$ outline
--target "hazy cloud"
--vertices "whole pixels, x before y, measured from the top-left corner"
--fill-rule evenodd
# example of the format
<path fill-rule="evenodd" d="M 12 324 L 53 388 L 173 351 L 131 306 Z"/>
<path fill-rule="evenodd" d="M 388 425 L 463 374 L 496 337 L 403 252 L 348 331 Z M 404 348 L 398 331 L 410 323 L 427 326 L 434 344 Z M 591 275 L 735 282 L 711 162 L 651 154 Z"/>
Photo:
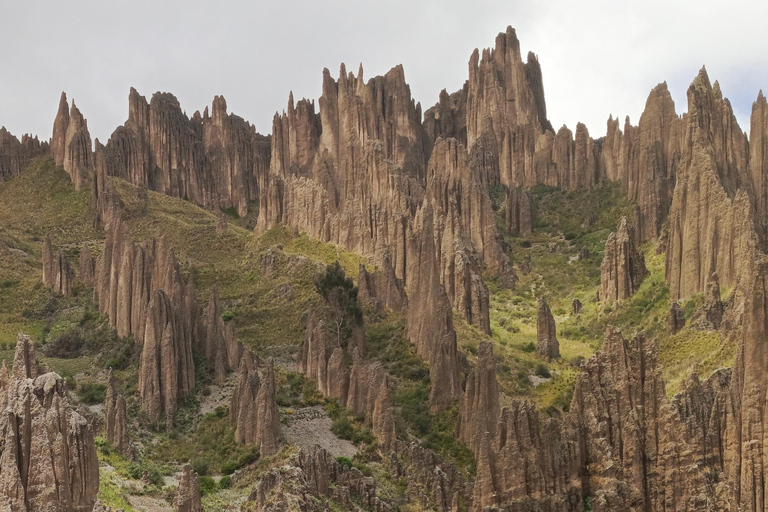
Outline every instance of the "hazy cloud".
<path fill-rule="evenodd" d="M 495 35 L 509 25 L 516 27 L 523 52 L 534 51 L 541 61 L 549 116 L 555 127 L 585 122 L 593 136 L 603 136 L 608 115 L 630 116 L 636 124 L 650 89 L 666 79 L 680 112 L 686 109 L 685 90 L 704 63 L 712 80 L 719 80 L 725 95 L 731 99 L 743 129 L 748 129 L 749 111 L 760 87 L 768 87 L 768 33 L 763 27 L 768 15 L 768 3 L 763 0 L 626 1 L 604 0 L 453 1 L 449 0 L 366 2 L 358 0 L 304 0 L 273 2 L 134 1 L 130 2 L 74 1 L 4 2 L 0 11 L 0 124 L 16 134 L 31 132 L 49 138 L 61 90 L 74 99 L 88 120 L 92 136 L 105 140 L 127 117 L 127 92 L 131 85 L 148 97 L 157 90 L 173 92 L 189 114 L 210 104 L 214 94 L 224 94 L 230 110 L 252 122 L 262 134 L 270 132 L 272 115 L 285 107 L 290 89 L 296 97 L 319 97 L 322 67 L 328 67 L 336 77 L 341 61 L 354 71 L 362 61 L 366 78 L 382 73 L 402 62 L 414 96 L 426 108 L 436 102 L 440 89 L 457 90 L 467 78 L 467 64 L 473 48 L 493 46 Z"/>

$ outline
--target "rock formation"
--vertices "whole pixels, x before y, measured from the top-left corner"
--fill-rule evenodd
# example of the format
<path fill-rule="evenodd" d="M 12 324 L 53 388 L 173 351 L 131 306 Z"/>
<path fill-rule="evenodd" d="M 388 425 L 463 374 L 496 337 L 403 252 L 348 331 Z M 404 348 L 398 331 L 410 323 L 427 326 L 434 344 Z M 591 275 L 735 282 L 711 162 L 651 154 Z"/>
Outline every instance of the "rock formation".
<path fill-rule="evenodd" d="M 749 254 L 749 247 L 756 243 L 755 223 L 751 201 L 747 160 L 749 154 L 746 136 L 740 129 L 728 101 L 723 98 L 718 84 L 711 85 L 706 72 L 703 68 L 688 90 L 688 111 L 683 146 L 683 152 L 669 215 L 669 234 L 666 258 L 666 277 L 670 287 L 670 298 L 676 300 L 704 291 L 710 275 L 716 272 L 723 287 L 735 286 L 744 273 L 739 262 L 745 261 Z"/>
<path fill-rule="evenodd" d="M 361 301 L 369 303 L 379 310 L 386 308 L 396 312 L 403 312 L 407 306 L 407 299 L 402 280 L 397 278 L 388 256 L 386 252 L 377 272 L 369 273 L 364 265 L 360 265 L 358 277 L 358 295 Z"/>
<path fill-rule="evenodd" d="M 37 137 L 33 137 L 26 134 L 22 136 L 21 141 L 6 130 L 5 127 L 0 127 L 0 180 L 5 180 L 19 175 L 29 164 L 33 159 L 48 154 L 48 143 L 39 141 Z"/>
<path fill-rule="evenodd" d="M 717 274 L 713 273 L 708 280 L 703 308 L 704 317 L 708 328 L 715 330 L 719 329 L 724 316 L 724 306 L 720 296 L 720 284 Z"/>
<path fill-rule="evenodd" d="M 99 468 L 92 428 L 85 419 L 71 409 L 64 380 L 54 373 L 40 373 L 31 340 L 20 333 L 18 338 L 12 373 L 3 367 L 2 388 L 3 411 L 0 417 L 0 436 L 4 441 L 0 454 L 0 498 L 6 510 L 45 510 L 86 512 L 93 508 L 99 486 Z"/>
<path fill-rule="evenodd" d="M 537 333 L 536 350 L 538 354 L 550 361 L 560 357 L 559 342 L 556 335 L 556 326 L 554 317 L 546 301 L 543 297 L 539 302 L 537 317 Z"/>
<path fill-rule="evenodd" d="M 477 455 L 481 453 L 481 445 L 484 435 L 488 434 L 491 439 L 495 439 L 500 410 L 499 401 L 499 391 L 496 379 L 496 365 L 493 353 L 493 345 L 489 342 L 482 342 L 478 348 L 478 359 L 474 369 L 467 379 L 465 392 L 463 396 L 456 430 L 458 438 Z"/>
<path fill-rule="evenodd" d="M 179 401 L 189 395 L 195 384 L 195 374 L 190 333 L 185 330 L 183 319 L 178 307 L 174 304 L 166 293 L 159 289 L 153 292 L 147 311 L 142 350 L 140 359 L 138 388 L 141 400 L 142 409 L 151 421 L 157 422 L 164 418 L 168 429 L 172 428 Z"/>
<path fill-rule="evenodd" d="M 572 302 L 572 316 L 576 316 L 580 314 L 583 306 L 581 302 L 578 298 L 574 298 Z"/>
<path fill-rule="evenodd" d="M 83 284 L 90 287 L 94 285 L 96 269 L 96 259 L 92 257 L 91 252 L 88 246 L 84 245 L 80 252 L 78 277 Z"/>
<path fill-rule="evenodd" d="M 219 385 L 223 384 L 227 377 L 228 372 L 231 368 L 228 353 L 232 341 L 228 339 L 228 333 L 222 315 L 219 297 L 219 290 L 218 286 L 214 286 L 211 291 L 205 318 L 204 323 L 206 327 L 205 345 L 202 351 L 205 355 L 208 361 L 209 366 L 212 371 L 214 382 Z"/>
<path fill-rule="evenodd" d="M 61 250 L 54 254 L 50 237 L 46 237 L 44 242 L 42 254 L 43 264 L 43 284 L 47 287 L 51 288 L 54 294 L 67 296 L 71 294 L 74 275 L 70 265 L 64 254 Z"/>
<path fill-rule="evenodd" d="M 128 434 L 126 403 L 123 395 L 117 392 L 111 369 L 108 380 L 106 399 L 104 410 L 105 412 L 105 425 L 107 441 L 122 455 L 129 460 L 135 459 L 135 451 Z"/>
<path fill-rule="evenodd" d="M 535 223 L 535 216 L 532 197 L 530 193 L 520 187 L 512 187 L 507 194 L 505 216 L 506 230 L 512 234 L 526 237 L 532 234 Z"/>
<path fill-rule="evenodd" d="M 257 446 L 262 456 L 272 455 L 278 451 L 281 432 L 279 415 L 277 411 L 275 381 L 273 363 L 269 359 L 260 379 L 254 364 L 249 361 L 241 365 L 240 370 L 241 374 L 237 390 L 233 395 L 230 411 L 236 427 L 235 436 L 236 442 Z"/>
<path fill-rule="evenodd" d="M 670 334 L 674 334 L 680 331 L 685 325 L 685 315 L 683 310 L 678 302 L 673 302 L 670 308 L 669 318 L 668 325 L 668 331 Z"/>
<path fill-rule="evenodd" d="M 76 190 L 80 190 L 86 181 L 90 178 L 93 168 L 92 144 L 86 121 L 73 101 L 70 109 L 68 104 L 66 94 L 62 92 L 59 108 L 54 124 L 51 142 L 51 152 L 56 164 L 62 166 L 71 178 Z"/>
<path fill-rule="evenodd" d="M 409 242 L 410 251 L 408 257 L 409 266 L 415 270 L 411 272 L 413 277 L 408 284 L 409 298 L 409 306 L 407 322 L 407 333 L 419 356 L 429 363 L 431 388 L 430 401 L 433 410 L 444 410 L 460 393 L 460 387 L 456 335 L 453 325 L 453 313 L 444 286 L 440 283 L 439 268 L 436 262 L 436 257 L 432 225 L 432 210 L 428 207 L 418 213 L 415 232 L 411 234 Z"/>
<path fill-rule="evenodd" d="M 182 469 L 177 492 L 174 502 L 176 509 L 180 512 L 202 512 L 202 499 L 198 476 L 192 468 L 191 464 L 185 464 Z"/>
<path fill-rule="evenodd" d="M 214 98 L 210 115 L 207 107 L 202 115 L 198 112 L 188 119 L 175 97 L 168 93 L 155 93 L 149 102 L 132 87 L 129 96 L 129 114 L 126 123 L 114 131 L 104 148 L 106 174 L 124 179 L 138 186 L 176 197 L 188 199 L 198 205 L 208 208 L 233 208 L 242 216 L 248 212 L 250 202 L 258 198 L 260 183 L 265 177 L 270 161 L 269 138 L 257 134 L 254 127 L 236 115 L 227 113 L 226 101 L 220 95 Z"/>
<path fill-rule="evenodd" d="M 638 248 L 633 227 L 629 226 L 627 219 L 623 217 L 616 232 L 610 234 L 606 242 L 604 256 L 601 268 L 601 283 L 600 296 L 602 300 L 608 303 L 627 299 L 635 293 L 647 274 L 644 256 Z"/>
<path fill-rule="evenodd" d="M 406 492 L 412 502 L 420 505 L 423 509 L 444 512 L 460 510 L 460 506 L 466 507 L 470 500 L 471 494 L 471 485 L 463 479 L 462 472 L 449 462 L 445 461 L 434 452 L 415 443 L 398 442 L 393 460 L 390 464 L 390 471 L 405 479 L 407 486 Z M 400 464 L 401 459 L 410 463 Z"/>

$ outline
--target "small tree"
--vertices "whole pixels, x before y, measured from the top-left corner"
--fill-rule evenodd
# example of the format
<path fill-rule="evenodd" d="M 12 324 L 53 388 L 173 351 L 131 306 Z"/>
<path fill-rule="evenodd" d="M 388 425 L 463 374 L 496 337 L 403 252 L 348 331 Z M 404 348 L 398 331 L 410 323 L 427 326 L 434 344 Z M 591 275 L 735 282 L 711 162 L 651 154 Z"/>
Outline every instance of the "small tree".
<path fill-rule="evenodd" d="M 329 317 L 329 327 L 336 336 L 340 346 L 346 343 L 352 332 L 352 328 L 362 322 L 362 310 L 357 299 L 358 289 L 351 278 L 347 277 L 341 265 L 337 261 L 327 266 L 325 273 L 318 275 L 314 282 L 318 292 L 325 300 L 328 307 Z"/>

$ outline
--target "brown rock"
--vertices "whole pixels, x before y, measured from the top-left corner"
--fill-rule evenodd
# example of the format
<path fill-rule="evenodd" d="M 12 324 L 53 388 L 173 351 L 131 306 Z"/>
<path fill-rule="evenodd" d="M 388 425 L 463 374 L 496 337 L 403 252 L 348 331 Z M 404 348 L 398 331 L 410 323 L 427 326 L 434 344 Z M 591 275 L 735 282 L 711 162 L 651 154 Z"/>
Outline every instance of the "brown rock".
<path fill-rule="evenodd" d="M 668 331 L 670 334 L 674 334 L 680 331 L 685 325 L 685 315 L 683 310 L 678 302 L 673 302 L 670 308 L 669 318 L 668 325 Z"/>
<path fill-rule="evenodd" d="M 536 349 L 538 354 L 550 361 L 560 357 L 559 343 L 556 336 L 556 326 L 554 318 L 546 301 L 543 297 L 539 302 L 537 318 L 537 336 Z"/>
<path fill-rule="evenodd" d="M 403 312 L 407 306 L 407 299 L 402 281 L 397 278 L 390 262 L 388 254 L 385 253 L 378 272 L 370 273 L 366 270 L 365 266 L 361 264 L 359 269 L 358 280 L 359 297 L 361 301 L 370 303 L 378 309 L 388 308 L 396 312 Z"/>
<path fill-rule="evenodd" d="M 262 456 L 272 455 L 278 451 L 281 432 L 279 417 L 276 404 L 276 394 L 273 362 L 269 360 L 260 379 L 255 368 L 248 368 L 248 365 L 241 365 L 241 374 L 237 392 L 233 396 L 231 410 L 234 416 L 236 425 L 235 438 L 236 442 L 257 446 Z"/>
<path fill-rule="evenodd" d="M 627 299 L 636 292 L 647 274 L 644 256 L 638 249 L 634 229 L 630 227 L 626 217 L 622 217 L 616 232 L 610 234 L 606 243 L 604 256 L 601 268 L 601 290 L 600 296 L 602 300 L 608 303 Z"/>
<path fill-rule="evenodd" d="M 532 198 L 529 192 L 519 187 L 513 187 L 508 190 L 506 201 L 506 229 L 512 234 L 526 237 L 532 234 L 535 223 L 535 217 Z"/>
<path fill-rule="evenodd" d="M 226 101 L 220 96 L 214 97 L 210 116 L 207 107 L 202 115 L 197 111 L 191 119 L 186 116 L 176 98 L 168 93 L 155 93 L 149 103 L 132 88 L 129 95 L 129 116 L 126 124 L 116 129 L 105 146 L 106 175 L 119 177 L 139 186 L 175 197 L 186 198 L 196 204 L 208 208 L 234 208 L 242 216 L 248 212 L 249 203 L 258 198 L 259 188 L 264 185 L 270 159 L 269 138 L 257 134 L 254 127 L 236 115 L 227 113 Z"/>
<path fill-rule="evenodd" d="M 310 310 L 307 315 L 307 329 L 304 342 L 302 346 L 299 367 L 299 371 L 317 384 L 318 390 L 327 397 L 339 399 L 340 403 L 346 403 L 349 377 L 347 368 L 344 362 L 344 351 L 338 344 L 337 340 L 328 336 L 324 322 L 318 316 L 314 310 Z"/>
<path fill-rule="evenodd" d="M 110 444 L 121 454 L 127 459 L 131 460 L 135 459 L 135 451 L 128 434 L 126 403 L 124 397 L 116 389 L 111 369 L 108 378 L 108 382 L 105 406 L 105 419 L 106 437 Z"/>
<path fill-rule="evenodd" d="M 184 324 L 179 310 L 163 290 L 154 290 L 148 309 L 139 369 L 139 381 L 138 386 L 143 411 L 151 421 L 157 422 L 164 418 L 168 429 L 172 428 L 179 401 L 188 395 L 194 386 L 195 378 L 191 338 L 184 328 Z"/>
<path fill-rule="evenodd" d="M 67 395 L 65 381 L 54 373 L 38 374 L 32 342 L 29 338 L 19 334 L 12 378 L 4 383 L 5 408 L 0 417 L 0 437 L 5 441 L 0 452 L 0 498 L 7 510 L 45 510 L 84 511 L 93 509 L 99 486 L 99 470 L 92 428 L 83 417 L 72 410 Z"/>
<path fill-rule="evenodd" d="M 71 294 L 72 282 L 74 278 L 72 269 L 62 250 L 54 254 L 51 242 L 50 237 L 46 237 L 43 249 L 43 284 L 51 288 L 54 294 L 67 296 Z"/>
<path fill-rule="evenodd" d="M 724 307 L 720 297 L 720 286 L 717 274 L 713 273 L 708 281 L 705 296 L 705 301 L 703 306 L 704 314 L 707 323 L 711 328 L 715 330 L 719 329 L 723 319 Z"/>
<path fill-rule="evenodd" d="M 572 302 L 572 315 L 574 316 L 578 316 L 581 312 L 583 307 L 581 302 L 578 298 L 574 298 Z"/>
<path fill-rule="evenodd" d="M 87 122 L 73 101 L 70 110 L 68 107 L 66 94 L 62 93 L 59 110 L 54 123 L 53 134 L 51 141 L 51 151 L 56 164 L 62 166 L 71 178 L 76 190 L 80 190 L 85 182 L 89 179 L 93 168 L 93 157 L 91 145 L 91 139 L 87 126 Z"/>
<path fill-rule="evenodd" d="M 198 476 L 192 468 L 191 464 L 185 464 L 182 468 L 181 477 L 180 475 L 178 488 L 174 502 L 176 509 L 180 512 L 202 512 L 201 494 Z"/>
<path fill-rule="evenodd" d="M 223 384 L 226 380 L 229 369 L 230 371 L 228 352 L 228 344 L 226 328 L 222 316 L 218 286 L 214 286 L 211 291 L 205 318 L 204 322 L 207 327 L 205 341 L 204 352 L 213 373 L 214 382 L 219 385 Z"/>
<path fill-rule="evenodd" d="M 492 441 L 496 437 L 496 430 L 500 413 L 498 385 L 496 379 L 496 365 L 493 353 L 493 345 L 489 342 L 482 342 L 478 348 L 478 358 L 476 366 L 468 378 L 466 384 L 466 390 L 463 397 L 456 430 L 458 438 L 472 450 L 476 457 L 480 457 L 481 443 L 487 433 Z"/>
<path fill-rule="evenodd" d="M 85 244 L 80 251 L 79 262 L 79 272 L 78 272 L 80 281 L 87 286 L 93 286 L 95 282 L 96 262 L 95 258 L 92 258 L 90 248 Z"/>
<path fill-rule="evenodd" d="M 456 339 L 456 335 L 453 325 L 452 310 L 440 278 L 433 236 L 433 217 L 431 208 L 427 207 L 419 212 L 417 219 L 417 227 L 410 237 L 409 244 L 411 251 L 408 258 L 409 266 L 413 269 L 410 273 L 414 278 L 408 283 L 409 297 L 409 306 L 407 322 L 407 333 L 419 356 L 429 363 L 431 388 L 430 401 L 433 410 L 442 410 L 448 407 L 460 393 Z"/>
<path fill-rule="evenodd" d="M 21 141 L 6 130 L 5 127 L 0 127 L 0 180 L 5 180 L 17 176 L 28 166 L 33 159 L 47 155 L 49 151 L 47 142 L 40 142 L 37 137 L 26 134 L 22 136 Z"/>

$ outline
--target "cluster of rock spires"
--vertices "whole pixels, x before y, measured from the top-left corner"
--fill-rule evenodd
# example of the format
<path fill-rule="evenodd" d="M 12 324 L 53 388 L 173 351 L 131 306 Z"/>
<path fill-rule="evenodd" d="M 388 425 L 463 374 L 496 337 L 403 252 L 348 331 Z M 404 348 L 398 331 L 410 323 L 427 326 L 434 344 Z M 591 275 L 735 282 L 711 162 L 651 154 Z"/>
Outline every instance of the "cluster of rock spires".
<path fill-rule="evenodd" d="M 46 237 L 43 246 L 42 256 L 43 266 L 43 272 L 42 281 L 44 286 L 51 288 L 54 294 L 67 296 L 71 293 L 74 277 L 72 269 L 63 251 L 54 252 L 50 237 Z"/>
<path fill-rule="evenodd" d="M 130 439 L 128 433 L 128 420 L 126 402 L 124 396 L 117 391 L 112 371 L 110 370 L 108 378 L 104 411 L 105 413 L 105 425 L 106 437 L 110 444 L 122 455 L 128 460 L 132 460 L 136 458 L 135 448 Z"/>
<path fill-rule="evenodd" d="M 37 137 L 26 134 L 20 140 L 8 132 L 5 127 L 0 127 L 0 179 L 3 180 L 11 178 L 20 174 L 30 163 L 34 159 L 38 157 L 49 155 L 49 147 L 48 143 L 39 141 Z"/>
<path fill-rule="evenodd" d="M 230 420 L 235 426 L 235 441 L 258 447 L 262 456 L 272 455 L 278 451 L 281 434 L 279 415 L 277 410 L 275 377 L 273 363 L 271 358 L 263 368 L 261 379 L 259 376 L 256 358 L 247 350 L 243 356 L 238 384 L 232 396 L 230 408 Z"/>
<path fill-rule="evenodd" d="M 185 464 L 182 469 L 176 496 L 174 500 L 174 506 L 178 512 L 202 512 L 202 499 L 198 476 L 190 464 Z"/>
<path fill-rule="evenodd" d="M 556 335 L 556 326 L 554 317 L 545 298 L 540 298 L 537 315 L 537 334 L 536 349 L 537 353 L 549 361 L 560 357 L 559 342 Z"/>
<path fill-rule="evenodd" d="M 12 369 L 8 369 L 4 362 L 0 372 L 0 437 L 4 441 L 0 450 L 0 502 L 4 509 L 18 511 L 46 510 L 68 512 L 85 512 L 93 509 L 99 487 L 99 468 L 92 426 L 80 415 L 72 409 L 67 394 L 66 381 L 53 372 L 43 373 L 39 367 L 32 342 L 29 337 L 19 334 Z"/>
<path fill-rule="evenodd" d="M 620 221 L 617 231 L 610 234 L 606 242 L 603 261 L 601 268 L 601 277 L 600 298 L 605 302 L 610 303 L 627 299 L 636 292 L 647 274 L 644 256 L 640 248 L 633 228 L 629 226 L 627 218 L 623 217 Z"/>

